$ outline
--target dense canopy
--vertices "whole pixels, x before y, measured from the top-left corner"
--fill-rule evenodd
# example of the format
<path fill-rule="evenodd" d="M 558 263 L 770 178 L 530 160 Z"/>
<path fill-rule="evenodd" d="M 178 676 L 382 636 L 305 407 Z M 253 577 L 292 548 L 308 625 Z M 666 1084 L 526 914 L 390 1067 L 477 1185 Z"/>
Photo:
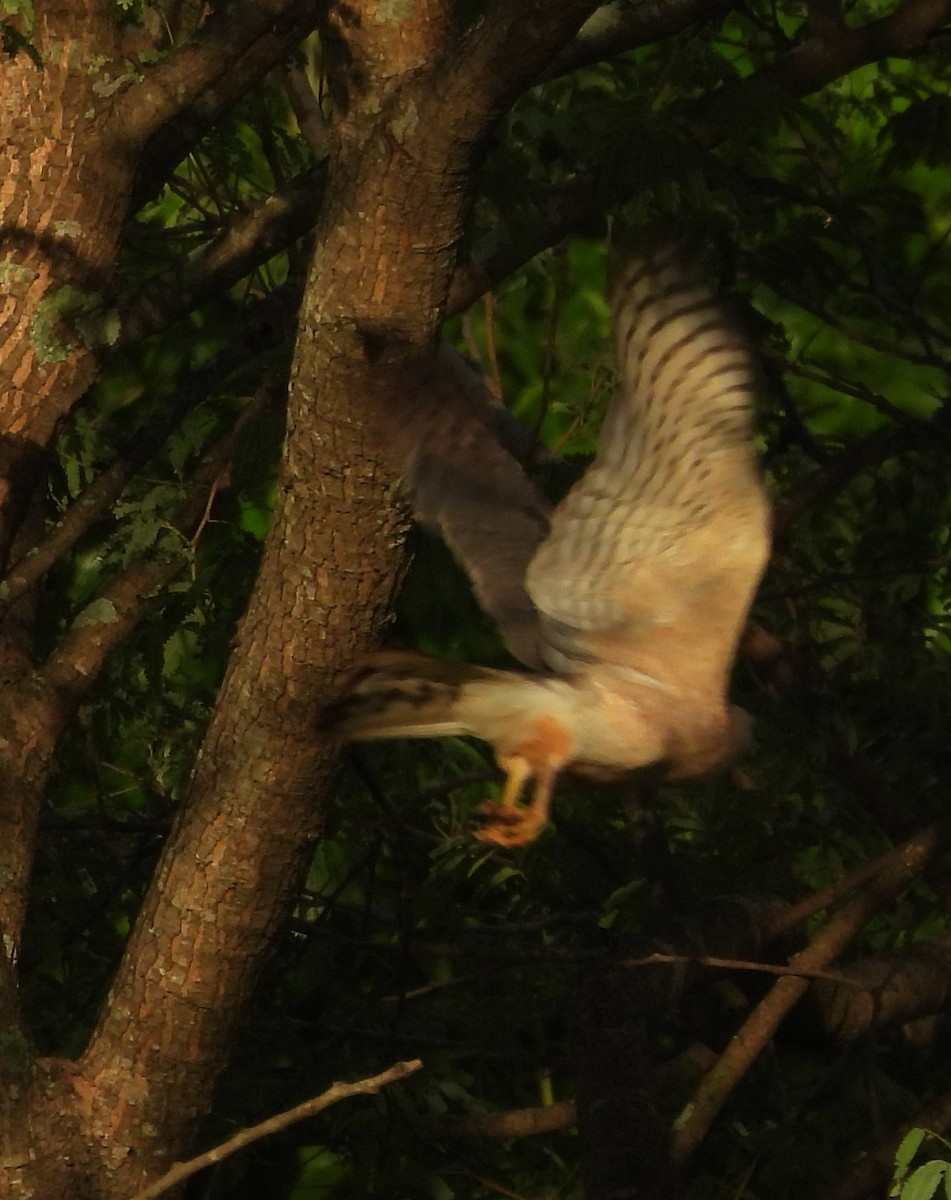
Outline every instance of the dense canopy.
<path fill-rule="evenodd" d="M 885 1195 L 906 1130 L 951 1128 L 946 1015 L 951 984 L 947 800 L 950 775 L 948 377 L 951 366 L 951 4 L 946 0 L 772 2 L 535 0 L 74 0 L 60 5 L 8 0 L 0 17 L 0 324 L 0 1096 L 0 1194 L 54 1200 L 129 1200 L 180 1162 L 345 1080 L 358 1084 L 191 1176 L 189 1198 L 435 1197 L 852 1198 Z M 516 459 L 530 480 L 511 518 L 537 531 L 589 462 L 616 381 L 604 278 L 610 244 L 660 223 L 675 235 L 757 351 L 757 444 L 773 509 L 774 548 L 731 687 L 757 729 L 742 776 L 672 785 L 561 783 L 550 829 L 531 848 L 504 850 L 472 839 L 476 807 L 502 783 L 483 745 L 466 739 L 365 744 L 342 753 L 320 723 L 347 670 L 379 643 L 499 668 L 513 661 L 457 562 L 479 515 L 451 527 L 441 502 L 460 466 L 492 474 Z M 905 1144 L 904 1200 L 941 1194 L 951 1153 L 934 1137 Z M 421 413 L 458 449 L 439 477 L 426 473 Z M 439 342 L 465 353 L 474 367 L 449 386 L 431 364 Z"/>

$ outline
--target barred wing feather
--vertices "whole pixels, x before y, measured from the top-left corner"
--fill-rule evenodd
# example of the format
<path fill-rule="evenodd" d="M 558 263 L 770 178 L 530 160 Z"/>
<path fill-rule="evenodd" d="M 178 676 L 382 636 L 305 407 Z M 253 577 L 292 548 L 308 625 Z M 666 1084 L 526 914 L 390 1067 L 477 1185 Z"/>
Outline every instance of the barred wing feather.
<path fill-rule="evenodd" d="M 660 247 L 646 256 L 627 259 L 612 285 L 614 331 L 621 383 L 603 426 L 597 459 L 553 514 L 551 530 L 528 567 L 526 587 L 542 618 L 543 652 L 551 668 L 571 674 L 594 660 L 643 671 L 675 683 L 688 657 L 693 686 L 721 694 L 745 618 L 768 553 L 768 505 L 759 477 L 752 431 L 753 366 L 750 353 L 709 292 L 686 275 L 671 247 Z"/>

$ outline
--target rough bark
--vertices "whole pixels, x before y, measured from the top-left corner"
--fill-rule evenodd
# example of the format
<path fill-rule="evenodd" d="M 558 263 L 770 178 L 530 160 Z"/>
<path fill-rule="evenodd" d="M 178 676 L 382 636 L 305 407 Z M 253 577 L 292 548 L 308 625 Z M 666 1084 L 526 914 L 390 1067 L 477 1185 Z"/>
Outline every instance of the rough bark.
<path fill-rule="evenodd" d="M 6 57 L 0 93 L 0 269 L 5 287 L 0 313 L 0 567 L 30 547 L 25 515 L 46 448 L 58 422 L 94 378 L 98 351 L 170 320 L 172 307 L 122 331 L 123 310 L 113 308 L 118 241 L 136 184 L 143 195 L 228 105 L 283 56 L 319 13 L 336 118 L 330 136 L 326 191 L 313 197 L 317 245 L 300 322 L 279 501 L 260 576 L 192 783 L 90 1045 L 78 1065 L 35 1059 L 17 1009 L 15 963 L 41 795 L 57 739 L 156 574 L 141 563 L 112 585 L 117 614 L 111 622 L 78 621 L 45 665 L 32 660 L 28 595 L 10 611 L 0 642 L 0 923 L 7 957 L 0 960 L 0 1120 L 3 1124 L 0 1194 L 43 1200 L 126 1196 L 187 1150 L 268 949 L 293 903 L 332 789 L 334 749 L 318 742 L 315 723 L 332 682 L 383 624 L 401 564 L 404 523 L 381 417 L 405 363 L 430 348 L 446 307 L 477 154 L 494 118 L 518 92 L 549 69 L 595 5 L 591 0 L 496 0 L 470 32 L 457 30 L 448 0 L 418 0 L 403 17 L 369 0 L 313 5 L 303 0 L 251 0 L 219 8 L 185 44 L 151 69 L 129 64 L 110 0 L 38 5 L 35 44 L 42 68 L 24 53 Z M 919 0 L 877 26 L 877 37 L 825 48 L 823 61 L 792 57 L 773 81 L 801 92 L 851 62 L 920 44 L 947 15 L 943 4 Z M 252 261 L 238 227 L 232 243 L 207 256 L 202 280 L 227 280 Z M 586 1112 L 618 1083 L 602 1047 L 587 1066 Z M 638 1015 L 630 1055 L 639 1062 L 644 1028 Z M 304 229 L 295 212 L 282 237 Z"/>
<path fill-rule="evenodd" d="M 332 23 L 323 33 L 344 64 L 332 78 L 344 117 L 336 128 L 330 170 L 335 183 L 318 226 L 317 245 L 303 305 L 288 409 L 288 434 L 277 510 L 255 590 L 198 764 L 187 808 L 171 836 L 100 1024 L 80 1067 L 92 1098 L 92 1118 L 112 1146 L 109 1167 L 130 1187 L 159 1170 L 188 1140 L 195 1117 L 206 1104 L 264 953 L 288 913 L 319 830 L 333 769 L 333 750 L 315 737 L 317 717 L 334 678 L 378 632 L 388 610 L 402 558 L 404 518 L 387 464 L 382 411 L 400 363 L 432 342 L 438 329 L 468 205 L 467 168 L 493 111 L 483 98 L 481 113 L 461 74 L 455 96 L 438 70 L 428 79 L 423 67 L 441 62 L 448 32 L 445 6 L 431 4 L 398 29 L 370 20 L 358 22 L 341 52 L 349 31 Z M 122 1107 L 130 1088 L 139 1099 L 134 1116 Z"/>
<path fill-rule="evenodd" d="M 0 330 L 0 565 L 7 562 L 42 471 L 45 448 L 59 420 L 92 381 L 97 350 L 115 337 L 108 306 L 114 262 L 131 183 L 130 165 L 117 140 L 109 84 L 124 71 L 112 15 L 102 3 L 87 0 L 76 5 L 68 25 L 56 11 L 39 12 L 35 42 L 43 67 L 24 52 L 5 62 L 0 102 L 0 273 L 4 282 Z M 0 876 L 0 924 L 7 953 L 15 955 L 24 913 L 26 884 L 35 836 L 38 801 L 57 738 L 71 710 L 68 699 L 43 686 L 33 668 L 26 622 L 14 622 L 0 639 Z M 100 48 L 99 69 L 87 69 L 88 46 Z"/>
<path fill-rule="evenodd" d="M 111 307 L 119 239 L 127 218 L 135 165 L 150 132 L 149 121 L 132 122 L 122 103 L 145 83 L 126 58 L 114 6 L 102 0 L 84 0 L 70 5 L 42 5 L 32 37 L 36 58 L 24 51 L 5 57 L 0 99 L 2 181 L 0 185 L 0 271 L 4 282 L 0 329 L 0 566 L 26 552 L 38 531 L 30 517 L 32 492 L 44 473 L 46 448 L 59 422 L 94 379 L 99 352 L 119 340 L 119 318 Z M 98 672 L 107 651 L 131 625 L 124 608 L 156 585 L 156 572 L 139 567 L 115 582 L 110 620 L 80 619 L 47 664 L 34 661 L 30 595 L 9 610 L 0 637 L 0 925 L 4 952 L 0 983 L 0 1075 L 4 1152 L 0 1164 L 0 1194 L 57 1198 L 98 1193 L 93 1179 L 103 1165 L 87 1118 L 89 1093 L 71 1065 L 36 1060 L 17 1005 L 15 969 L 42 794 L 60 733 Z"/>

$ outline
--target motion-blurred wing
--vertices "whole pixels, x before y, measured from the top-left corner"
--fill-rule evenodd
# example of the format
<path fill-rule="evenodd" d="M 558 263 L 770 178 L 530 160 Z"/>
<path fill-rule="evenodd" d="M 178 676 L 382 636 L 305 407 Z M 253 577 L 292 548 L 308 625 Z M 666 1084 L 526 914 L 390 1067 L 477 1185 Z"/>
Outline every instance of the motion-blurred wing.
<path fill-rule="evenodd" d="M 412 363 L 403 389 L 397 389 L 390 418 L 391 453 L 397 457 L 417 519 L 439 532 L 468 575 L 481 608 L 495 619 L 510 652 L 528 667 L 542 668 L 538 614 L 525 589 L 525 574 L 530 561 L 548 532 L 550 506 L 528 479 L 514 454 L 524 454 L 528 435 L 488 393 L 477 375 L 456 352 L 444 347 L 424 363 Z"/>
<path fill-rule="evenodd" d="M 690 279 L 670 247 L 662 246 L 624 263 L 611 287 L 615 342 L 622 383 L 605 420 L 596 461 L 553 514 L 550 534 L 536 554 L 527 573 L 527 591 L 541 613 L 544 658 L 555 670 L 571 673 L 596 660 L 632 669 L 677 687 L 721 696 L 746 615 L 768 555 L 768 503 L 761 485 L 753 437 L 753 368 L 750 353 L 707 290 Z"/>

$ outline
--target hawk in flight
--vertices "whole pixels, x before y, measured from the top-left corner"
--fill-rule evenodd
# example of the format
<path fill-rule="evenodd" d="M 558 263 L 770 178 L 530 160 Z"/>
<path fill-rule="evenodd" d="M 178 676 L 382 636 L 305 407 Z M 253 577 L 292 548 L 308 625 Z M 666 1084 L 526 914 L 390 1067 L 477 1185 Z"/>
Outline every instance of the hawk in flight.
<path fill-rule="evenodd" d="M 671 246 L 662 244 L 624 261 L 610 288 L 620 384 L 604 421 L 594 462 L 551 515 L 508 451 L 486 429 L 496 420 L 483 403 L 477 413 L 471 380 L 438 355 L 413 393 L 421 406 L 395 414 L 393 437 L 406 439 L 403 469 L 419 517 L 439 528 L 468 571 L 481 604 L 497 619 L 511 652 L 532 670 L 520 672 L 465 665 L 398 651 L 375 654 L 354 672 L 329 714 L 329 725 L 346 740 L 471 735 L 490 744 L 506 780 L 501 802 L 485 804 L 481 839 L 509 847 L 532 841 L 546 824 L 554 781 L 562 769 L 607 778 L 649 767 L 656 779 L 677 781 L 728 769 L 749 743 L 750 718 L 727 701 L 728 681 L 741 633 L 769 551 L 769 505 L 762 486 L 753 436 L 753 366 L 750 352 L 707 289 L 691 278 Z"/>

